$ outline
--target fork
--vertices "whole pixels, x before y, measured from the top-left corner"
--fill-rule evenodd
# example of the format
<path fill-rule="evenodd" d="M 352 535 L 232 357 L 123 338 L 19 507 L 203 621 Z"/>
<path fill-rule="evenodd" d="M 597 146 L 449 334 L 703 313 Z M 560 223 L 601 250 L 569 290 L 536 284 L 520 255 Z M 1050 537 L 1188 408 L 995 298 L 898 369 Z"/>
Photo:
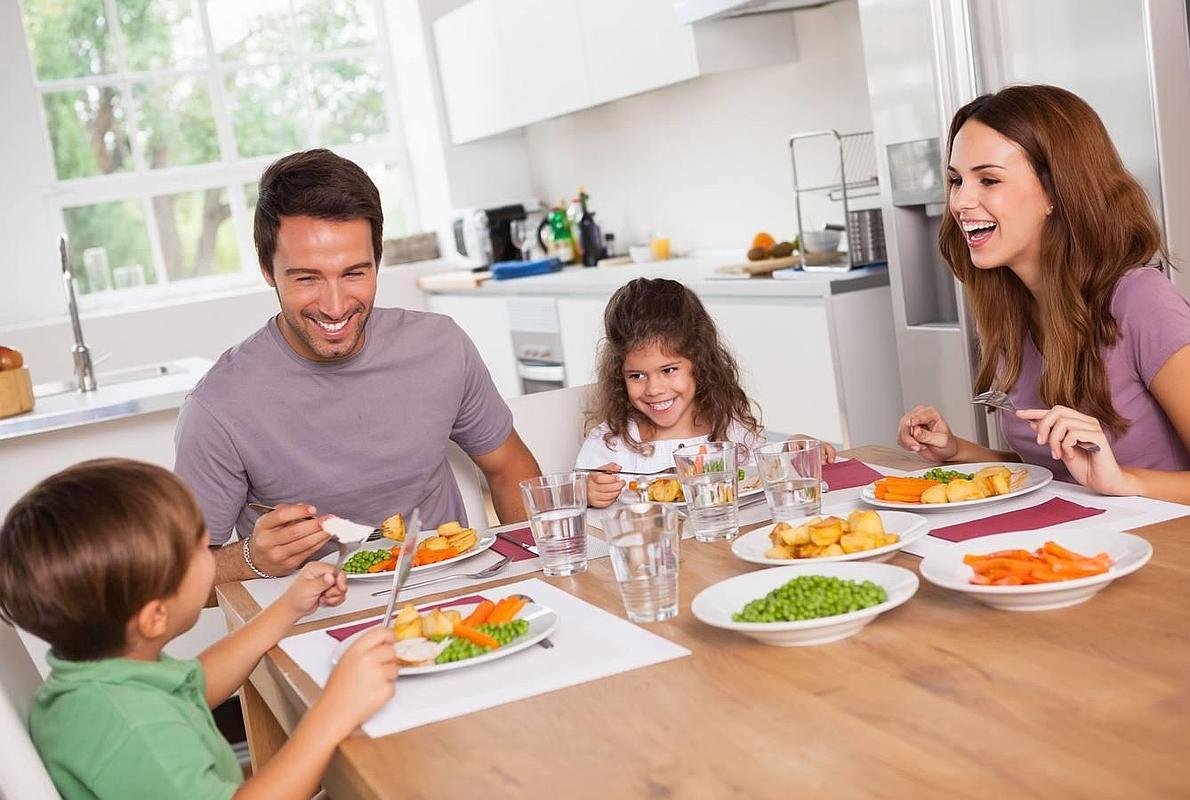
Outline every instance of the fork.
<path fill-rule="evenodd" d="M 332 536 L 331 540 L 336 547 L 338 554 L 335 569 L 336 574 L 341 571 L 349 553 L 351 548 L 345 543 L 341 541 L 336 537 Z M 248 502 L 248 507 L 262 514 L 271 512 L 276 510 L 275 507 L 260 503 Z M 364 543 L 374 541 L 380 537 L 380 529 L 376 527 L 368 537 L 356 544 L 356 549 Z M 306 521 L 314 517 L 305 517 Z"/>
<path fill-rule="evenodd" d="M 1000 390 L 989 390 L 976 395 L 972 400 L 972 404 L 980 404 L 1009 412 L 1015 412 L 1016 408 L 1006 393 Z M 1088 453 L 1095 453 L 1100 451 L 1100 447 L 1095 443 L 1079 441 L 1076 446 Z"/>
<path fill-rule="evenodd" d="M 498 561 L 475 573 L 467 574 L 455 574 L 443 575 L 406 585 L 404 588 L 410 590 L 419 588 L 446 580 L 455 579 L 481 579 L 491 577 L 500 572 L 511 560 L 508 555 Z M 371 593 L 372 596 L 381 596 L 389 593 L 392 589 L 383 589 Z"/>
<path fill-rule="evenodd" d="M 671 467 L 665 469 L 649 472 L 618 471 L 600 468 L 575 468 L 573 472 L 594 473 L 598 473 L 621 476 L 648 477 L 663 475 L 671 475 L 675 473 L 675 468 Z"/>

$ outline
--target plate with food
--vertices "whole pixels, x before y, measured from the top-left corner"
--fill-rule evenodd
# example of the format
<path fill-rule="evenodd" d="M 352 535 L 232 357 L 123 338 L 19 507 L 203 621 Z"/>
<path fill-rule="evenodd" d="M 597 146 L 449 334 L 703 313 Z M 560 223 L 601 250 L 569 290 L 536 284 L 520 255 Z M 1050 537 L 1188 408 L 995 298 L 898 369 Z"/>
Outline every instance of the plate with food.
<path fill-rule="evenodd" d="M 738 632 L 767 644 L 781 646 L 799 646 L 823 644 L 840 640 L 853 635 L 878 616 L 904 603 L 914 595 L 919 585 L 917 576 L 910 570 L 887 564 L 867 562 L 799 564 L 749 572 L 716 583 L 696 595 L 691 605 L 692 614 L 705 624 Z"/>
<path fill-rule="evenodd" d="M 462 599 L 456 604 L 437 602 L 419 609 L 408 603 L 396 613 L 393 626 L 401 677 L 438 673 L 481 664 L 514 654 L 539 643 L 555 631 L 559 622 L 557 612 L 518 593 L 494 602 L 485 598 L 477 602 L 473 597 Z M 355 640 L 372 628 L 368 627 L 356 632 L 336 645 L 331 656 L 332 664 L 336 663 Z"/>
<path fill-rule="evenodd" d="M 998 502 L 1035 491 L 1053 481 L 1053 473 L 1047 468 L 1030 464 L 986 462 L 937 467 L 912 475 L 900 477 L 888 476 L 865 486 L 860 494 L 864 502 L 883 508 L 898 509 L 911 508 L 915 511 L 946 511 Z"/>
<path fill-rule="evenodd" d="M 1142 537 L 1126 532 L 1080 528 L 1052 528 L 1043 530 L 989 535 L 954 544 L 923 559 L 919 567 L 922 576 L 938 586 L 971 595 L 975 599 L 994 608 L 1015 611 L 1037 611 L 1061 608 L 1084 602 L 1115 580 L 1138 570 L 1152 558 L 1152 545 Z"/>
<path fill-rule="evenodd" d="M 464 528 L 458 521 L 451 521 L 419 535 L 411 573 L 431 572 L 470 558 L 489 549 L 497 539 L 496 535 L 488 530 L 481 534 L 470 528 Z M 399 514 L 385 520 L 381 527 L 382 538 L 371 544 L 365 544 L 344 562 L 343 570 L 349 581 L 365 580 L 391 577 L 405 532 L 403 520 Z M 332 563 L 337 559 L 335 553 L 322 560 Z"/>
<path fill-rule="evenodd" d="M 930 526 L 923 517 L 907 512 L 856 509 L 845 518 L 816 516 L 788 522 L 779 522 L 757 528 L 733 540 L 731 548 L 733 554 L 744 561 L 769 566 L 781 566 L 802 562 L 826 563 L 850 561 L 884 562 L 890 559 L 902 548 L 928 534 Z"/>
<path fill-rule="evenodd" d="M 627 480 L 620 498 L 625 502 L 649 502 L 685 506 L 685 498 L 682 485 L 675 473 L 668 473 L 657 476 L 639 478 Z M 763 493 L 763 489 L 757 469 L 754 465 L 738 468 L 737 489 L 741 501 L 751 498 Z"/>

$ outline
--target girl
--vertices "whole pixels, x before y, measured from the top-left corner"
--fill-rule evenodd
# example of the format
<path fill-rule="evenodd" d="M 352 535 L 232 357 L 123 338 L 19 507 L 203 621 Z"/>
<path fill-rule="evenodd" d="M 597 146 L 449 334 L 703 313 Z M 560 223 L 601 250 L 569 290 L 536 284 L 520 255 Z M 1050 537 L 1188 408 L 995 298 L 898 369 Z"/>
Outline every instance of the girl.
<path fill-rule="evenodd" d="M 753 461 L 752 451 L 765 441 L 760 423 L 740 383 L 738 365 L 719 337 L 715 324 L 695 293 L 674 280 L 639 278 L 618 289 L 604 312 L 605 339 L 599 354 L 597 385 L 588 415 L 588 435 L 577 457 L 578 468 L 650 473 L 674 467 L 671 453 L 682 445 L 710 441 L 731 441 L 739 445 L 739 464 Z M 618 476 L 593 472 L 588 475 L 588 503 L 601 509 L 616 500 L 625 484 Z M 833 460 L 834 450 L 825 445 L 828 460 Z"/>
<path fill-rule="evenodd" d="M 956 113 L 948 138 L 949 211 L 938 234 L 942 254 L 965 287 L 976 318 L 982 352 L 975 392 L 995 387 L 1007 392 L 1018 412 L 998 412 L 1001 431 L 1014 452 L 993 451 L 954 436 L 936 408 L 918 406 L 901 419 L 898 443 L 934 462 L 1022 460 L 1049 466 L 1059 478 L 1072 479 L 1106 495 L 1141 495 L 1183 503 L 1190 502 L 1190 304 L 1159 270 L 1168 257 L 1155 216 L 1142 187 L 1125 169 L 1099 117 L 1086 102 L 1066 90 L 1050 86 L 1017 86 L 976 98 Z M 1099 445 L 1096 453 L 1076 446 L 1079 442 Z"/>

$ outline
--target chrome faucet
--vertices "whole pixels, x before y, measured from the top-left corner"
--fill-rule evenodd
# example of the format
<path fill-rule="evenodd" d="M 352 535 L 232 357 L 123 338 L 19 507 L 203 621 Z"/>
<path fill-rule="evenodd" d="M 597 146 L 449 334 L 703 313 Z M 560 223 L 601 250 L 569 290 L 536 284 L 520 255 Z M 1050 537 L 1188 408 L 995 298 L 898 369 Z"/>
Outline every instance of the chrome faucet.
<path fill-rule="evenodd" d="M 63 233 L 58 237 L 58 242 L 63 280 L 73 330 L 74 344 L 72 348 L 76 385 L 79 391 L 84 392 L 96 391 L 97 385 L 90 352 L 84 341 L 77 304 L 74 283 L 74 274 L 69 255 L 67 234 Z"/>

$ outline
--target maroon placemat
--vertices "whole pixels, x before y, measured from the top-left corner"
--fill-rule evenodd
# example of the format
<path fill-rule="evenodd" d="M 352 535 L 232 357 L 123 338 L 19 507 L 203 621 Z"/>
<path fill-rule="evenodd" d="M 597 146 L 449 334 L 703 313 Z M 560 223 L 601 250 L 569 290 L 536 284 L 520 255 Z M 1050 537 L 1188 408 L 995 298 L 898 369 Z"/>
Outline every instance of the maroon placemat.
<path fill-rule="evenodd" d="M 858 459 L 850 459 L 828 464 L 823 464 L 821 476 L 831 491 L 861 487 L 880 479 L 885 476 Z"/>
<path fill-rule="evenodd" d="M 1083 519 L 1104 513 L 1105 509 L 1084 506 L 1061 498 L 1054 498 L 1035 506 L 971 521 L 933 529 L 929 535 L 953 542 L 960 542 L 983 536 L 1013 531 L 1035 530 L 1057 524 Z"/>
<path fill-rule="evenodd" d="M 345 626 L 324 630 L 328 635 L 337 640 L 342 641 L 359 631 L 379 624 L 380 619 L 373 619 Z M 485 599 L 479 595 L 472 595 L 466 597 L 456 598 L 446 601 L 417 607 L 419 613 L 441 608 L 477 603 Z"/>
<path fill-rule="evenodd" d="M 534 554 L 502 538 L 498 537 L 490 549 L 504 556 L 508 556 L 514 562 L 537 558 Z M 501 532 L 503 536 L 508 536 L 523 544 L 531 546 L 535 544 L 530 528 L 526 527 Z"/>

